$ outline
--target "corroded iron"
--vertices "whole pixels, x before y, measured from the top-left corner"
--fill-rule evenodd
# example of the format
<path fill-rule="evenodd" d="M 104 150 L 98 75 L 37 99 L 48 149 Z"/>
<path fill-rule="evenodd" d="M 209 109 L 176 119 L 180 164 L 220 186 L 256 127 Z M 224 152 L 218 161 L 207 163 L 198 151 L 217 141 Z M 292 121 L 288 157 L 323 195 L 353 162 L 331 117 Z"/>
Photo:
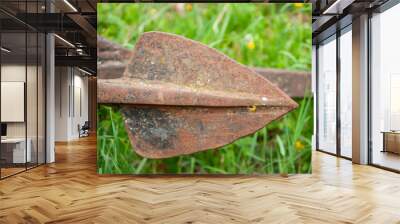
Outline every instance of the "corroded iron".
<path fill-rule="evenodd" d="M 122 104 L 122 113 L 125 119 L 125 125 L 133 147 L 137 153 L 145 157 L 154 158 L 163 158 L 192 153 L 225 145 L 241 137 L 252 133 L 297 107 L 295 102 L 276 86 L 252 70 L 238 63 L 221 53 L 198 42 L 193 41 L 180 36 L 158 32 L 148 32 L 141 36 L 133 51 L 128 51 L 103 39 L 99 38 L 98 91 L 98 103 Z M 110 56 L 114 52 L 121 52 L 125 56 L 116 62 L 104 56 Z M 108 68 L 107 63 L 115 66 L 115 70 Z"/>
<path fill-rule="evenodd" d="M 261 75 L 266 78 L 270 81 L 275 84 L 288 95 L 291 97 L 303 98 L 304 97 L 311 93 L 311 73 L 302 71 L 295 71 L 287 70 L 263 68 L 252 68 L 255 72 Z"/>

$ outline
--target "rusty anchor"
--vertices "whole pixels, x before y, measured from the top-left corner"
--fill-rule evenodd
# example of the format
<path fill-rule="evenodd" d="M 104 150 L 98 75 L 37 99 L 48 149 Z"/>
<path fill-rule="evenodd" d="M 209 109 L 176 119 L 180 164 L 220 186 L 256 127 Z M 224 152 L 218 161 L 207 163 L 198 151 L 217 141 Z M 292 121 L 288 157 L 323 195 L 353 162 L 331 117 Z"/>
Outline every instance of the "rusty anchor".
<path fill-rule="evenodd" d="M 125 120 L 125 126 L 134 149 L 139 155 L 150 158 L 164 158 L 196 152 L 219 147 L 230 143 L 239 138 L 250 134 L 262 128 L 267 124 L 297 107 L 297 103 L 268 80 L 247 67 L 238 63 L 221 53 L 198 42 L 176 35 L 159 32 L 148 32 L 141 35 L 133 51 L 127 50 L 100 37 L 98 39 L 98 103 L 120 104 L 122 114 Z"/>

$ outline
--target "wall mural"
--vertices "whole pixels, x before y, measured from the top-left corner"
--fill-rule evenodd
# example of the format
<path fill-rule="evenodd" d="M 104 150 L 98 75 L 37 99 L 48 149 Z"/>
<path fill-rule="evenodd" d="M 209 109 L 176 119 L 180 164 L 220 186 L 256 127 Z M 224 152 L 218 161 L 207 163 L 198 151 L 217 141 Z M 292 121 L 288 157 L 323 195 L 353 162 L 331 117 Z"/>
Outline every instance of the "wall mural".
<path fill-rule="evenodd" d="M 287 95 L 290 84 L 278 85 L 254 70 L 269 68 L 280 69 L 280 73 L 289 73 L 293 70 L 311 72 L 311 4 L 246 4 L 179 4 L 98 4 L 98 125 L 97 129 L 98 173 L 103 174 L 155 174 L 168 173 L 172 174 L 215 173 L 220 174 L 311 173 L 311 143 L 313 111 L 311 93 L 307 92 L 294 99 Z"/>

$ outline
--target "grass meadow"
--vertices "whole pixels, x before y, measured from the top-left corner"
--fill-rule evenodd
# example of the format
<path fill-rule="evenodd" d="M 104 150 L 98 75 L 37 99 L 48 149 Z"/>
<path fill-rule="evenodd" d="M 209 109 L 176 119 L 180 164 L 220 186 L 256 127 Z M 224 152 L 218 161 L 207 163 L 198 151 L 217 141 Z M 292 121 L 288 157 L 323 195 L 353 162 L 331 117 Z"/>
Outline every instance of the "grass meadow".
<path fill-rule="evenodd" d="M 249 66 L 307 71 L 311 71 L 311 5 L 298 3 L 290 4 L 176 4 L 116 4 L 98 4 L 98 34 L 126 47 L 132 49 L 140 35 L 147 31 L 161 31 L 182 35 L 188 38 L 199 41 L 222 52 L 239 62 Z M 175 174 L 186 173 L 236 174 L 311 173 L 311 138 L 313 131 L 313 100 L 309 93 L 303 99 L 296 99 L 300 107 L 255 133 L 238 140 L 217 150 L 213 149 L 192 154 L 164 159 L 150 159 L 144 158 L 135 153 L 129 141 L 118 105 L 98 105 L 97 154 L 98 173 L 103 174 L 159 174 L 166 173 Z"/>

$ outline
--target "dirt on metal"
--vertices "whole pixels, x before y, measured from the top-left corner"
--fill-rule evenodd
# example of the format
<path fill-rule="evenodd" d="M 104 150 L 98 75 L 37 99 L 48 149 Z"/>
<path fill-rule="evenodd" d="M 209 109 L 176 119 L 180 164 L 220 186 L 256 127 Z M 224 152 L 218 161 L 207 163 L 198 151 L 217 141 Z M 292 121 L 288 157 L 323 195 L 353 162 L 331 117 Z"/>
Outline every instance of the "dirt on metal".
<path fill-rule="evenodd" d="M 148 32 L 141 36 L 133 51 L 128 51 L 99 37 L 98 92 L 98 103 L 120 104 L 122 113 L 125 119 L 125 125 L 134 150 L 140 155 L 150 158 L 164 158 L 197 152 L 226 145 L 243 136 L 248 135 L 262 128 L 267 124 L 297 107 L 297 103 L 276 86 L 263 77 L 247 67 L 238 63 L 221 53 L 198 42 L 176 35 L 158 32 Z M 109 55 L 115 55 L 120 58 L 116 60 Z"/>

